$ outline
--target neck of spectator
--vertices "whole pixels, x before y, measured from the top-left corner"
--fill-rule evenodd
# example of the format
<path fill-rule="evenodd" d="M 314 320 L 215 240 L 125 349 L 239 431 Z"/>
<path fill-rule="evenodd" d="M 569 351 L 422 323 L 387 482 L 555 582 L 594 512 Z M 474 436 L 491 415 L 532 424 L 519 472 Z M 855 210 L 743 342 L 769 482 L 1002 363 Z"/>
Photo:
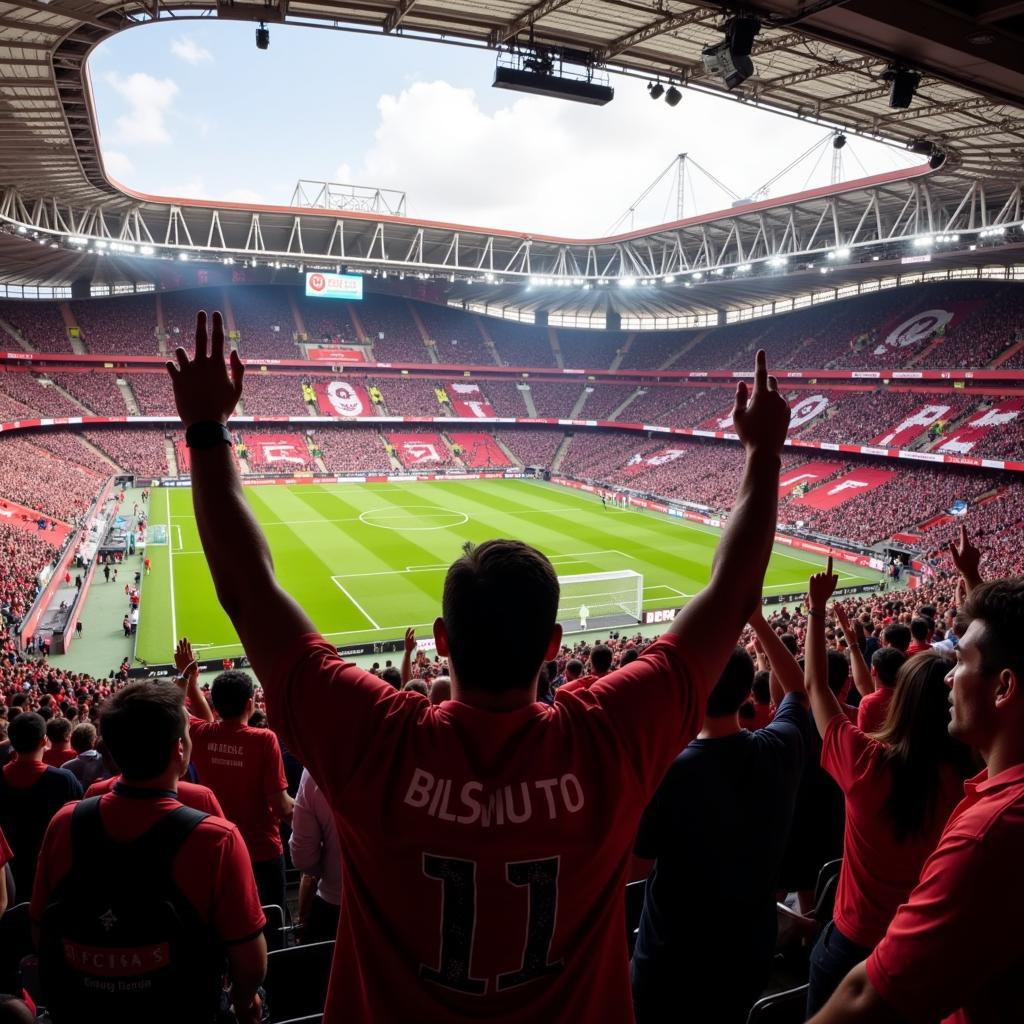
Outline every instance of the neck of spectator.
<path fill-rule="evenodd" d="M 743 727 L 740 723 L 738 713 L 729 715 L 717 716 L 706 716 L 697 739 L 717 739 L 734 735 L 742 731 Z"/>

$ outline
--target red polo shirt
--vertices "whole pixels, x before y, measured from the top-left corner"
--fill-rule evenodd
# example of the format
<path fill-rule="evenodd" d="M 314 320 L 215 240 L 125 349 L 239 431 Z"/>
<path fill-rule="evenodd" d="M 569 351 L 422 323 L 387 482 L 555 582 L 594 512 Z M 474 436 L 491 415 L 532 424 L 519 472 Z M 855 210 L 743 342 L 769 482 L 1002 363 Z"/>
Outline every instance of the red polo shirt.
<path fill-rule="evenodd" d="M 874 691 L 864 696 L 861 701 L 858 708 L 857 726 L 863 733 L 877 733 L 884 724 L 894 693 L 894 689 L 887 686 L 880 686 Z"/>
<path fill-rule="evenodd" d="M 945 1024 L 1008 1024 L 1024 1019 L 1024 932 L 1019 925 L 1024 916 L 1024 886 L 1020 878 L 1024 855 L 1024 764 L 1018 764 L 989 779 L 985 771 L 965 784 L 965 796 L 951 816 L 938 845 L 922 869 L 920 882 L 896 915 L 885 936 L 866 963 L 869 980 L 885 1001 L 912 1022 L 944 1019 Z"/>
<path fill-rule="evenodd" d="M 172 865 L 172 876 L 175 884 L 203 921 L 209 922 L 219 939 L 228 946 L 254 939 L 265 923 L 248 854 L 237 828 L 222 818 L 211 816 L 199 823 L 182 845 Z M 100 817 L 105 830 L 116 841 L 130 841 L 139 837 L 180 804 L 172 794 L 155 791 L 144 791 L 152 795 L 128 797 L 114 792 L 101 796 Z M 50 823 L 40 853 L 31 902 L 31 918 L 37 922 L 41 920 L 54 889 L 70 870 L 71 845 L 70 826 L 74 803 L 61 808 Z"/>
<path fill-rule="evenodd" d="M 226 817 L 215 794 L 208 787 L 184 781 L 179 781 L 177 787 L 177 795 L 181 803 L 196 810 L 222 818 Z M 120 774 L 94 783 L 85 791 L 85 798 L 101 795 L 112 791 L 114 786 L 122 778 Z"/>
<path fill-rule="evenodd" d="M 67 761 L 74 759 L 77 755 L 76 751 L 69 745 L 65 747 L 51 747 L 43 753 L 43 762 L 47 765 L 58 768 L 63 766 Z"/>
<path fill-rule="evenodd" d="M 239 827 L 254 862 L 270 860 L 284 853 L 277 818 L 268 801 L 288 787 L 277 737 L 270 729 L 256 729 L 234 722 L 205 722 L 192 717 L 189 728 L 192 744 L 192 761 L 202 782 L 216 793 L 227 818 Z"/>
<path fill-rule="evenodd" d="M 917 882 L 922 864 L 934 848 L 953 807 L 963 795 L 963 784 L 951 766 L 944 773 L 933 822 L 918 835 L 899 842 L 883 809 L 891 791 L 891 772 L 884 758 L 885 746 L 870 738 L 839 714 L 829 722 L 823 740 L 821 765 L 835 780 L 846 796 L 844 851 L 833 916 L 836 925 L 846 938 L 861 946 L 872 948 L 880 941 L 898 907 L 903 903 Z"/>

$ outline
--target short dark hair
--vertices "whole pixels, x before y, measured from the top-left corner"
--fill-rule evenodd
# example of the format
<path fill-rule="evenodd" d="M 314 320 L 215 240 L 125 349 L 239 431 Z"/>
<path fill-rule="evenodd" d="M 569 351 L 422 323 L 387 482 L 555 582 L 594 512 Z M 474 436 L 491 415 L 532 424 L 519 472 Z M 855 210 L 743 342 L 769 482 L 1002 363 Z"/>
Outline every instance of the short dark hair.
<path fill-rule="evenodd" d="M 827 650 L 827 684 L 832 693 L 838 696 L 843 689 L 850 675 L 849 663 L 845 655 L 836 650 Z"/>
<path fill-rule="evenodd" d="M 590 660 L 592 668 L 598 673 L 604 674 L 610 670 L 613 659 L 613 652 L 609 646 L 602 644 L 597 644 L 592 649 L 590 655 Z"/>
<path fill-rule="evenodd" d="M 166 771 L 176 743 L 186 735 L 187 722 L 182 691 L 171 682 L 147 679 L 129 684 L 104 701 L 100 714 L 100 731 L 104 746 L 126 780 L 148 780 Z"/>
<path fill-rule="evenodd" d="M 933 628 L 933 624 L 929 619 L 919 616 L 914 616 L 911 621 L 910 626 L 910 631 L 913 639 L 920 643 L 926 641 Z"/>
<path fill-rule="evenodd" d="M 427 684 L 421 679 L 411 679 L 403 686 L 403 690 L 416 692 L 426 697 L 430 696 Z"/>
<path fill-rule="evenodd" d="M 382 671 L 380 676 L 382 680 L 388 683 L 397 690 L 400 690 L 402 686 L 401 671 L 397 668 L 393 666 L 388 666 Z"/>
<path fill-rule="evenodd" d="M 1021 638 L 1024 634 L 1024 577 L 1013 577 L 981 584 L 970 592 L 965 603 L 963 613 L 969 621 L 981 620 L 985 627 L 977 642 L 985 672 L 992 673 L 1008 669 L 1014 672 L 1019 682 L 1024 680 L 1024 652 L 1021 645 Z"/>
<path fill-rule="evenodd" d="M 97 732 L 96 728 L 91 723 L 85 722 L 75 726 L 71 734 L 71 746 L 76 752 L 80 754 L 95 747 Z"/>
<path fill-rule="evenodd" d="M 639 658 L 639 653 L 635 647 L 631 647 L 626 649 L 620 656 L 619 666 L 622 667 L 633 662 Z"/>
<path fill-rule="evenodd" d="M 450 566 L 444 583 L 442 610 L 452 666 L 462 689 L 481 689 L 496 693 L 528 688 L 536 678 L 556 623 L 560 589 L 552 563 L 539 551 L 517 540 L 495 539 L 476 546 L 467 542 L 463 555 Z"/>
<path fill-rule="evenodd" d="M 770 686 L 770 672 L 767 670 L 760 670 L 755 673 L 752 683 L 751 689 L 755 703 L 762 705 L 767 705 L 771 703 Z"/>
<path fill-rule="evenodd" d="M 71 722 L 68 719 L 58 716 L 53 718 L 46 723 L 46 734 L 51 743 L 58 743 L 62 744 L 67 741 L 71 734 L 72 728 Z"/>
<path fill-rule="evenodd" d="M 19 754 L 35 753 L 46 736 L 46 723 L 41 715 L 31 712 L 23 712 L 10 720 L 8 731 L 8 737 L 15 752 Z"/>
<path fill-rule="evenodd" d="M 883 648 L 879 647 L 873 654 L 871 660 L 871 666 L 882 684 L 888 687 L 894 687 L 900 669 L 906 660 L 906 655 L 896 647 Z"/>
<path fill-rule="evenodd" d="M 895 622 L 889 624 L 883 629 L 882 636 L 883 640 L 888 644 L 906 654 L 912 638 L 911 629 L 903 623 Z"/>
<path fill-rule="evenodd" d="M 565 668 L 565 673 L 567 677 L 571 674 L 573 680 L 579 678 L 584 674 L 584 665 L 579 659 L 573 658 L 568 661 Z"/>
<path fill-rule="evenodd" d="M 236 718 L 245 712 L 248 701 L 253 697 L 254 685 L 251 677 L 246 672 L 232 669 L 222 672 L 214 679 L 211 694 L 211 699 L 214 707 L 222 719 Z"/>
<path fill-rule="evenodd" d="M 710 717 L 722 717 L 736 714 L 741 706 L 750 695 L 754 677 L 754 663 L 745 649 L 738 645 L 731 654 L 719 678 L 707 699 L 706 714 Z"/>
<path fill-rule="evenodd" d="M 790 653 L 795 657 L 797 656 L 799 649 L 799 644 L 795 635 L 791 633 L 787 632 L 780 635 L 780 640 Z"/>

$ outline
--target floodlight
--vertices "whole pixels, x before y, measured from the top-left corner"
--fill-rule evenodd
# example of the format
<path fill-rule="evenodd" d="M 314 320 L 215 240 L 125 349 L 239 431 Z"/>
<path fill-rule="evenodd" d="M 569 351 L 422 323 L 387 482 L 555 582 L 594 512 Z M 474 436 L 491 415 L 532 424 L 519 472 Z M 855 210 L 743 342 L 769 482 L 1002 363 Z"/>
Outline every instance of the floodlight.
<path fill-rule="evenodd" d="M 664 92 L 664 86 L 659 82 L 648 83 L 648 90 L 650 97 L 654 100 L 660 99 Z"/>
<path fill-rule="evenodd" d="M 920 73 L 912 71 L 907 68 L 893 64 L 882 74 L 882 80 L 890 83 L 889 107 L 895 109 L 905 109 L 910 106 L 922 77 Z"/>
<path fill-rule="evenodd" d="M 736 16 L 727 21 L 724 30 L 725 38 L 722 42 L 706 47 L 702 51 L 702 57 L 705 69 L 708 74 L 721 78 L 727 88 L 731 90 L 749 78 L 754 72 L 753 64 L 750 58 L 753 42 L 761 27 L 760 19 L 750 16 Z"/>
<path fill-rule="evenodd" d="M 847 140 L 846 135 L 838 131 L 833 137 L 832 143 L 834 150 L 839 150 L 845 147 Z"/>
<path fill-rule="evenodd" d="M 936 170 L 940 168 L 946 161 L 946 154 L 938 149 L 934 149 L 931 154 L 929 160 L 929 165 L 931 169 Z"/>
<path fill-rule="evenodd" d="M 665 92 L 665 102 L 671 107 L 675 107 L 680 101 L 682 97 L 681 91 L 676 86 L 672 86 Z"/>
<path fill-rule="evenodd" d="M 269 48 L 270 34 L 264 22 L 260 22 L 259 26 L 256 30 L 256 45 L 259 50 L 266 50 Z"/>

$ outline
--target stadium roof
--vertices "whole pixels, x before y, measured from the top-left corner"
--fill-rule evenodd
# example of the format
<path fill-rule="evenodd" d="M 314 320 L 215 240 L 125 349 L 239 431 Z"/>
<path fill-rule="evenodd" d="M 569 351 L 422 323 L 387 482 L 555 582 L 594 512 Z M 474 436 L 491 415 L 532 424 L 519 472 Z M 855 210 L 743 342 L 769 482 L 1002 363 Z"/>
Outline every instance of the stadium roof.
<path fill-rule="evenodd" d="M 922 191 L 920 170 L 882 182 L 844 186 L 842 202 L 819 194 L 791 200 L 811 223 L 823 211 L 835 221 L 830 244 L 839 246 L 863 226 L 865 209 L 887 216 L 897 227 L 909 201 L 926 210 L 927 224 L 915 215 L 914 231 L 941 231 L 968 208 L 972 224 L 1019 220 L 1024 143 L 1024 69 L 1020 59 L 1024 19 L 1019 1 L 973 0 L 968 14 L 929 0 L 767 1 L 746 6 L 763 20 L 752 50 L 755 74 L 731 93 L 704 71 L 700 49 L 722 39 L 723 4 L 597 0 L 487 0 L 279 0 L 275 3 L 217 0 L 0 0 L 0 184 L 6 224 L 142 242 L 156 223 L 166 241 L 179 218 L 196 239 L 212 240 L 214 211 L 218 230 L 252 239 L 254 209 L 133 195 L 107 177 L 102 164 L 86 66 L 90 49 L 113 33 L 159 20 L 219 17 L 409 35 L 494 48 L 529 45 L 567 48 L 586 53 L 595 65 L 729 95 L 734 99 L 903 145 L 933 146 L 947 158 Z M 452 247 L 507 248 L 510 261 L 528 236 L 412 221 L 344 214 L 350 254 L 370 254 L 388 231 L 394 252 L 419 244 L 425 264 L 444 267 L 445 259 L 426 259 L 424 245 L 449 254 Z M 618 275 L 628 271 L 628 258 L 640 260 L 633 272 L 665 272 L 665 259 L 645 261 L 641 250 L 675 245 L 666 227 L 604 240 L 529 239 L 540 273 L 573 272 L 563 256 L 568 249 L 578 272 L 595 244 L 618 252 Z M 63 282 L 98 269 L 94 254 L 66 250 L 60 237 L 40 248 L 0 235 L 0 280 Z M 883 74 L 893 60 L 923 74 L 909 109 L 892 110 Z M 266 208 L 255 234 L 294 233 L 295 210 Z M 225 243 L 220 248 L 311 258 L 331 251 L 294 247 L 290 244 L 259 248 Z M 739 223 L 741 211 L 725 211 L 717 220 L 699 217 L 703 246 L 714 222 L 723 238 Z M 117 272 L 132 280 L 132 261 L 111 259 L 100 271 L 100 280 Z M 339 215 L 306 211 L 300 233 Z M 758 204 L 747 221 L 764 232 L 765 209 Z M 678 270 L 694 267 L 682 241 Z M 776 201 L 778 223 L 791 215 Z"/>

